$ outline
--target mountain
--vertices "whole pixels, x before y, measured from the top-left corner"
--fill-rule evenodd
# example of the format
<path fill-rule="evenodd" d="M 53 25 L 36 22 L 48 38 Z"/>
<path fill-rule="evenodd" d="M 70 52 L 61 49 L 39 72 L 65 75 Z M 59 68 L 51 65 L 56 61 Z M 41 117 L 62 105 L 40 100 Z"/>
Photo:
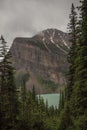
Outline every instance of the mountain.
<path fill-rule="evenodd" d="M 18 37 L 14 39 L 12 46 L 10 50 L 12 54 L 12 62 L 16 70 L 16 83 L 19 87 L 20 86 L 23 84 L 23 80 L 27 81 L 26 82 L 26 87 L 30 90 L 31 90 L 34 84 L 36 91 L 36 93 L 48 93 L 59 92 L 60 88 L 64 87 L 66 84 L 66 76 L 65 76 L 68 69 L 67 55 L 70 47 L 69 37 L 68 34 L 56 29 L 48 29 L 39 33 L 31 38 L 28 38 Z"/>

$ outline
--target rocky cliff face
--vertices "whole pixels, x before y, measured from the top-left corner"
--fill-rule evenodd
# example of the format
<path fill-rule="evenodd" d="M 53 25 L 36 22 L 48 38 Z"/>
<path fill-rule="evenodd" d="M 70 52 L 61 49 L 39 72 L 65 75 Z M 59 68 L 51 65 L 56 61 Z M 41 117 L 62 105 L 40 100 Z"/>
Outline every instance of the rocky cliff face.
<path fill-rule="evenodd" d="M 28 76 L 28 78 L 26 84 L 26 85 L 28 89 L 32 89 L 33 85 L 35 86 L 37 94 L 38 93 L 46 93 L 59 92 L 60 88 L 64 86 L 66 84 L 66 80 L 65 73 L 66 73 L 68 69 L 67 56 L 68 50 L 69 52 L 70 45 L 68 37 L 68 34 L 65 33 L 56 29 L 48 29 L 43 31 L 31 38 L 15 38 L 15 40 L 13 42 L 11 49 L 10 48 L 12 55 L 12 61 L 14 66 L 16 70 L 16 79 L 21 82 L 22 82 L 23 78 Z M 20 86 L 20 83 L 19 84 Z"/>

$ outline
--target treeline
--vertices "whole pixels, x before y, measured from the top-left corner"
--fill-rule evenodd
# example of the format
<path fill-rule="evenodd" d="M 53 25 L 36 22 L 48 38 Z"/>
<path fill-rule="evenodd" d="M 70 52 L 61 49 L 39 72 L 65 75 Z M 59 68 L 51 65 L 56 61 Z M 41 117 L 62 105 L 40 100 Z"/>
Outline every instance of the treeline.
<path fill-rule="evenodd" d="M 69 30 L 70 38 L 71 43 L 72 41 L 72 47 L 71 45 L 70 51 L 68 55 L 68 61 L 70 65 L 69 67 L 69 71 L 67 77 L 67 86 L 66 86 L 64 91 L 60 93 L 60 98 L 59 109 L 52 106 L 48 108 L 48 102 L 44 103 L 44 101 L 41 97 L 37 98 L 34 87 L 33 86 L 32 92 L 28 92 L 26 89 L 25 85 L 25 81 L 24 80 L 20 89 L 16 87 L 14 79 L 14 74 L 15 70 L 12 66 L 11 60 L 11 55 L 9 51 L 6 43 L 3 37 L 4 36 L 1 36 L 0 57 L 0 130 L 87 130 L 87 0 L 81 0 L 81 6 L 77 8 L 80 12 L 79 15 L 79 19 L 77 14 L 76 9 L 72 3 L 70 18 L 70 22 L 68 26 Z"/>
<path fill-rule="evenodd" d="M 68 61 L 70 65 L 69 67 L 69 71 L 67 77 L 67 86 L 64 91 L 64 98 L 62 98 L 62 102 L 64 102 L 64 104 L 61 108 L 60 111 L 59 126 L 58 130 L 87 130 L 87 0 L 81 0 L 80 3 L 81 6 L 77 8 L 76 7 L 75 9 L 74 4 L 72 4 L 70 18 L 70 22 L 68 25 L 69 32 L 70 36 L 70 40 L 72 43 L 72 45 L 70 51 L 68 55 Z M 76 11 L 76 9 L 80 12 L 79 15 L 79 19 Z"/>
<path fill-rule="evenodd" d="M 55 130 L 53 129 L 57 130 L 58 126 L 58 113 L 59 115 L 58 109 L 56 106 L 54 109 L 54 106 L 48 107 L 48 102 L 45 103 L 42 97 L 37 97 L 35 91 L 35 87 L 33 86 L 32 92 L 26 90 L 26 79 L 23 80 L 20 88 L 16 87 L 14 77 L 14 73 L 15 71 L 13 67 L 12 66 L 11 59 L 11 55 L 9 51 L 8 50 L 7 44 L 4 39 L 2 35 L 0 41 L 1 41 L 0 52 L 0 74 L 0 130 Z"/>

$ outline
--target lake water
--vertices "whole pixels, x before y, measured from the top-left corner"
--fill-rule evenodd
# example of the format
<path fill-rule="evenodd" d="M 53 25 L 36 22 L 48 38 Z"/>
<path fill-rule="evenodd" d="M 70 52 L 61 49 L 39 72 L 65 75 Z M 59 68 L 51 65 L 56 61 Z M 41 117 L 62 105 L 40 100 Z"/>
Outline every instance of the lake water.
<path fill-rule="evenodd" d="M 57 106 L 58 108 L 59 102 L 60 94 L 42 94 L 39 96 L 43 97 L 44 101 L 46 102 L 47 99 L 49 107 L 53 105 L 53 106 Z"/>

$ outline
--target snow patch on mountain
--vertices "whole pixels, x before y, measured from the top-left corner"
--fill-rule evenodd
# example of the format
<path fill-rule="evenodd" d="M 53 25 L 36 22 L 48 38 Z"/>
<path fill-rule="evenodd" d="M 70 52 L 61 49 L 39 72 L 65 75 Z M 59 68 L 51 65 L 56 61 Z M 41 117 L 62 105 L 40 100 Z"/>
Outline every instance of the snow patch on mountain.
<path fill-rule="evenodd" d="M 51 42 L 54 44 L 55 44 L 54 39 L 53 41 L 53 37 L 50 37 Z"/>
<path fill-rule="evenodd" d="M 46 44 L 45 41 L 44 33 L 43 32 L 43 36 L 42 40 L 44 45 L 46 49 L 50 52 L 50 50 Z"/>
<path fill-rule="evenodd" d="M 67 53 L 68 52 L 63 49 L 57 44 L 56 43 L 56 47 L 60 49 L 62 51 L 67 54 Z"/>
<path fill-rule="evenodd" d="M 64 37 L 60 36 L 63 43 L 68 49 L 70 48 L 63 38 Z"/>

